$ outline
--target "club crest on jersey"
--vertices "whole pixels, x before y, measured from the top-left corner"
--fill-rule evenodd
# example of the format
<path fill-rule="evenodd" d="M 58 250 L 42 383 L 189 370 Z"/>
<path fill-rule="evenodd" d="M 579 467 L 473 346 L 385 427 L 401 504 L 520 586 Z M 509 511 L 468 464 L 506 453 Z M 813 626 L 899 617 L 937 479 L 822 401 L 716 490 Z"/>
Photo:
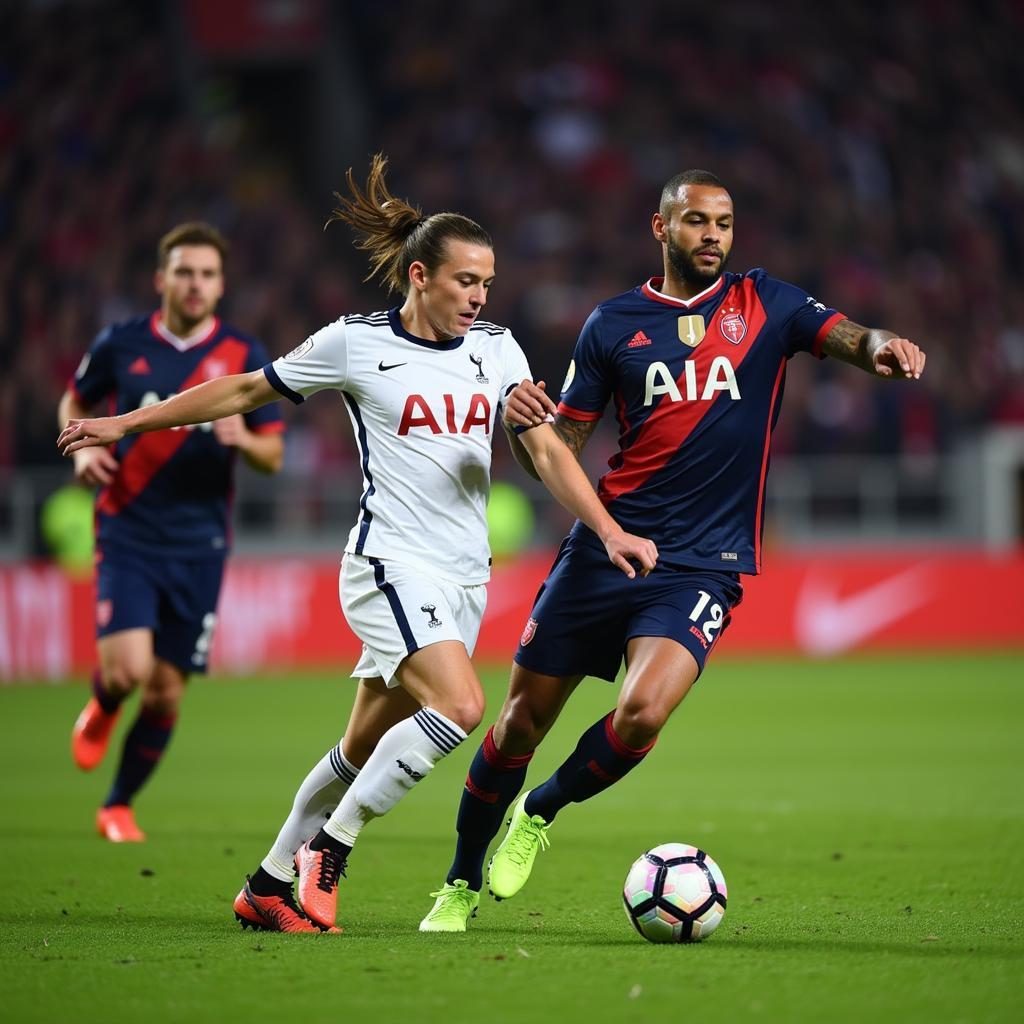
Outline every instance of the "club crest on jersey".
<path fill-rule="evenodd" d="M 421 610 L 429 615 L 429 620 L 427 624 L 429 628 L 434 629 L 443 625 L 443 621 L 438 619 L 435 614 L 436 610 L 436 606 L 430 603 L 421 604 Z"/>
<path fill-rule="evenodd" d="M 703 316 L 698 314 L 692 314 L 685 316 L 680 316 L 677 321 L 677 327 L 679 340 L 689 347 L 695 348 L 704 337 L 706 328 Z"/>
<path fill-rule="evenodd" d="M 528 620 L 525 626 L 520 639 L 520 645 L 525 646 L 529 644 L 535 635 L 538 625 L 538 621 L 531 617 Z"/>
<path fill-rule="evenodd" d="M 206 380 L 213 380 L 225 376 L 229 368 L 227 361 L 223 359 L 209 359 L 204 363 L 203 368 L 204 375 Z"/>
<path fill-rule="evenodd" d="M 312 348 L 313 344 L 312 338 L 308 338 L 285 355 L 284 359 L 296 359 L 302 356 Z"/>
<path fill-rule="evenodd" d="M 747 333 L 747 326 L 744 318 L 741 313 L 731 312 L 723 315 L 719 325 L 722 335 L 733 344 L 739 345 Z"/>
<path fill-rule="evenodd" d="M 482 356 L 478 356 L 471 353 L 469 355 L 470 361 L 477 367 L 476 380 L 481 383 L 489 383 L 489 378 L 483 373 L 482 364 Z"/>

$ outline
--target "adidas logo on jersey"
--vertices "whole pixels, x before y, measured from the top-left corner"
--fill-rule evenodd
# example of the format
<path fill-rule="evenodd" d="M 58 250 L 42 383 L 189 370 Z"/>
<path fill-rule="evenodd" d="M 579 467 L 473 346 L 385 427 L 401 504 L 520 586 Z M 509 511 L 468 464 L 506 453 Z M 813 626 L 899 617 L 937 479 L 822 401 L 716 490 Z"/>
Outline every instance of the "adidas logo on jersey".
<path fill-rule="evenodd" d="M 151 367 L 144 356 L 138 356 L 129 366 L 127 372 L 132 375 L 147 375 L 152 373 Z"/>
<path fill-rule="evenodd" d="M 654 342 L 647 336 L 643 330 L 638 330 L 633 336 L 627 344 L 627 347 L 633 348 L 651 345 Z"/>

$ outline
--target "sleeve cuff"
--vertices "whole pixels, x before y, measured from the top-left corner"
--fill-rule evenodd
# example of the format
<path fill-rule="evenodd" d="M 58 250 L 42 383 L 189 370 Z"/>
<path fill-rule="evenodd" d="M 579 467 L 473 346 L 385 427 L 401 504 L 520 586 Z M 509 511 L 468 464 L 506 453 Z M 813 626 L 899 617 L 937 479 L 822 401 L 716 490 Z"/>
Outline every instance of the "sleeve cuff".
<path fill-rule="evenodd" d="M 282 419 L 260 424 L 248 427 L 251 432 L 260 435 L 270 435 L 283 433 L 285 429 L 285 424 Z"/>
<path fill-rule="evenodd" d="M 573 420 L 585 422 L 591 422 L 599 420 L 602 415 L 602 411 L 594 412 L 580 410 L 572 407 L 563 402 L 560 402 L 557 409 L 558 414 Z"/>
<path fill-rule="evenodd" d="M 814 356 L 818 358 L 824 358 L 822 351 L 822 347 L 826 336 L 835 325 L 842 320 L 847 319 L 846 315 L 840 312 L 836 312 L 825 321 L 818 330 L 811 351 Z"/>
<path fill-rule="evenodd" d="M 305 400 L 303 396 L 290 388 L 282 381 L 274 368 L 272 363 L 268 363 L 263 368 L 264 375 L 273 388 L 294 404 L 302 404 Z"/>

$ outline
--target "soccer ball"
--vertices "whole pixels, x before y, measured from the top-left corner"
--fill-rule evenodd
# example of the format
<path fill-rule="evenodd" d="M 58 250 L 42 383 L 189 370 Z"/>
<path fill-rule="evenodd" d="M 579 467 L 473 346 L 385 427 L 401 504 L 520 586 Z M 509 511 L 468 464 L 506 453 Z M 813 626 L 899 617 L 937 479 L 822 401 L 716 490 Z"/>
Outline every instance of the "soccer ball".
<path fill-rule="evenodd" d="M 727 888 L 723 873 L 715 861 L 703 851 L 687 844 L 667 843 L 653 848 L 634 862 L 625 881 L 623 898 L 626 915 L 639 934 L 649 941 L 659 943 L 699 941 L 712 933 L 724 917 L 727 901 Z"/>

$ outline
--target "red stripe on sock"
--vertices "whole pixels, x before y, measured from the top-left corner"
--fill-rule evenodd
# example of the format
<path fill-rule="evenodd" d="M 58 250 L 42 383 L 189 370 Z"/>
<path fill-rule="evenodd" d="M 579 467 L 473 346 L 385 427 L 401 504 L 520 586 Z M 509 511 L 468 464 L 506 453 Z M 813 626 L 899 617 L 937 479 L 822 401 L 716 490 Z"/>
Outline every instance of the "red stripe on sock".
<path fill-rule="evenodd" d="M 146 708 L 141 708 L 139 714 L 139 718 L 151 725 L 162 730 L 169 731 L 173 728 L 177 720 L 178 714 L 164 715 Z"/>
<path fill-rule="evenodd" d="M 645 747 L 640 749 L 632 748 L 625 744 L 615 732 L 613 726 L 614 711 L 609 713 L 605 720 L 605 730 L 607 739 L 615 752 L 621 756 L 638 760 L 647 754 L 653 747 L 657 741 L 657 737 Z"/>
<path fill-rule="evenodd" d="M 588 770 L 603 782 L 615 782 L 622 776 L 613 776 L 606 771 L 592 758 L 587 765 Z"/>
<path fill-rule="evenodd" d="M 485 735 L 482 747 L 484 757 L 491 766 L 501 770 L 510 770 L 522 767 L 529 763 L 533 756 L 533 751 L 525 755 L 511 756 L 503 754 L 497 747 L 493 739 L 493 725 Z"/>
<path fill-rule="evenodd" d="M 473 796 L 485 802 L 493 804 L 497 802 L 499 795 L 497 792 L 492 792 L 484 790 L 475 784 L 468 774 L 465 783 L 466 790 Z"/>

